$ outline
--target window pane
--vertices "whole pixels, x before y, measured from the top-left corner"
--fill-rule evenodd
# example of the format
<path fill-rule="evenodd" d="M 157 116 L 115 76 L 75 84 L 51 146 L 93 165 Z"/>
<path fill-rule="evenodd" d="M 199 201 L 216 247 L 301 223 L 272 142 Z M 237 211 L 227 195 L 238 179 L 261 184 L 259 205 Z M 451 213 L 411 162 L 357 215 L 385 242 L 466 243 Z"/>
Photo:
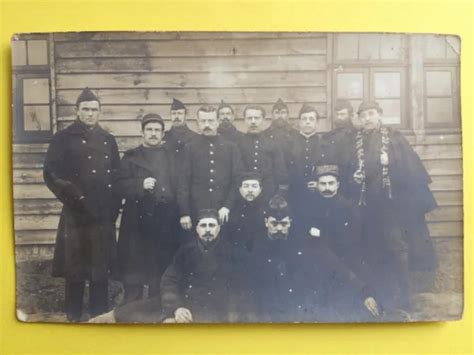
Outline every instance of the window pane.
<path fill-rule="evenodd" d="M 30 79 L 23 79 L 23 86 L 24 104 L 37 104 L 39 103 L 44 104 L 49 104 L 49 79 L 41 78 L 34 78 Z"/>
<path fill-rule="evenodd" d="M 384 34 L 381 38 L 380 44 L 381 48 L 381 59 L 402 59 L 402 46 L 401 35 Z"/>
<path fill-rule="evenodd" d="M 400 98 L 400 90 L 401 82 L 400 73 L 396 72 L 387 72 L 383 73 L 379 72 L 374 74 L 375 98 Z"/>
<path fill-rule="evenodd" d="M 45 40 L 28 40 L 28 65 L 46 65 L 48 64 L 47 41 Z"/>
<path fill-rule="evenodd" d="M 452 98 L 427 98 L 427 121 L 431 123 L 451 123 L 454 121 L 453 116 L 453 103 Z"/>
<path fill-rule="evenodd" d="M 376 34 L 361 34 L 359 38 L 359 59 L 372 60 L 380 59 L 379 50 L 380 52 L 380 35 Z"/>
<path fill-rule="evenodd" d="M 390 100 L 377 100 L 380 106 L 383 110 L 382 121 L 385 124 L 400 124 L 401 122 L 400 115 L 401 117 L 401 101 L 398 99 L 394 100 L 392 99 Z"/>
<path fill-rule="evenodd" d="M 339 98 L 354 99 L 363 98 L 364 92 L 364 77 L 362 73 L 337 73 L 337 97 Z"/>
<path fill-rule="evenodd" d="M 25 131 L 48 131 L 51 129 L 50 114 L 50 109 L 49 105 L 45 106 L 24 106 L 24 127 Z"/>
<path fill-rule="evenodd" d="M 452 96 L 452 83 L 451 72 L 449 71 L 441 72 L 443 71 L 435 71 L 431 72 L 426 72 L 426 76 L 427 96 Z"/>
<path fill-rule="evenodd" d="M 358 40 L 359 34 L 338 34 L 337 37 L 337 48 L 336 48 L 338 59 L 358 59 L 358 44 L 359 38 Z"/>
<path fill-rule="evenodd" d="M 19 41 L 12 41 L 12 64 L 13 66 L 26 65 L 26 41 L 22 41 L 18 40 Z"/>
<path fill-rule="evenodd" d="M 446 56 L 446 51 L 445 36 L 433 35 L 427 35 L 426 37 L 425 46 L 424 50 L 426 59 L 427 58 L 434 58 L 432 59 L 441 58 L 445 58 Z"/>

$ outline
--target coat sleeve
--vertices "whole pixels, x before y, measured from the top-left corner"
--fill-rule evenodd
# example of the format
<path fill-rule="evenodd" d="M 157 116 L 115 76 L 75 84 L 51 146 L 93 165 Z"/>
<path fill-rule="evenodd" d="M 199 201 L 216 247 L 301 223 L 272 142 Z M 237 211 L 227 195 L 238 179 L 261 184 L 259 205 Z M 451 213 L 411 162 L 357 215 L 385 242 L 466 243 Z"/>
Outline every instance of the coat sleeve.
<path fill-rule="evenodd" d="M 243 163 L 242 159 L 241 154 L 238 148 L 235 144 L 231 144 L 231 154 L 232 174 L 232 178 L 231 187 L 227 194 L 227 198 L 225 199 L 224 206 L 230 210 L 233 208 L 237 195 L 239 189 L 240 181 L 243 171 Z"/>
<path fill-rule="evenodd" d="M 48 149 L 44 162 L 43 173 L 44 180 L 47 186 L 62 203 L 71 207 L 75 205 L 83 195 L 82 191 L 75 185 L 67 179 L 66 174 L 63 170 L 63 167 L 66 166 L 64 152 L 65 146 L 62 138 L 62 134 L 58 133 L 53 138 Z"/>
<path fill-rule="evenodd" d="M 191 207 L 190 203 L 191 197 L 192 169 L 192 145 L 188 144 L 185 147 L 182 155 L 183 159 L 180 166 L 178 168 L 178 184 L 177 197 L 180 216 L 191 216 Z"/>
<path fill-rule="evenodd" d="M 114 191 L 116 195 L 120 198 L 131 199 L 139 199 L 143 198 L 144 194 L 143 183 L 143 179 L 135 176 L 135 169 L 133 169 L 133 165 L 131 162 L 131 158 L 129 153 L 125 153 L 120 163 L 120 167 L 118 168 L 116 173 L 114 177 Z"/>
<path fill-rule="evenodd" d="M 172 263 L 168 267 L 165 271 L 162 277 L 160 286 L 161 292 L 161 301 L 163 313 L 165 317 L 173 317 L 176 309 L 184 306 L 184 304 L 181 295 L 181 283 L 183 274 L 181 266 L 182 264 L 182 257 L 180 252 L 178 251 L 174 258 Z"/>

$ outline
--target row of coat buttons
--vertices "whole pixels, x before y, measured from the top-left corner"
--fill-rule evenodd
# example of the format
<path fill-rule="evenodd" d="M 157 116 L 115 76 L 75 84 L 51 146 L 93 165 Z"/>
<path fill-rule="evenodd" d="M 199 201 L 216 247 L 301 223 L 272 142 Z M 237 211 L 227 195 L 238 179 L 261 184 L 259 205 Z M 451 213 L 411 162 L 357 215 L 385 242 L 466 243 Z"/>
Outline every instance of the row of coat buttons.
<path fill-rule="evenodd" d="M 85 144 L 88 142 L 86 140 L 82 140 L 82 143 Z M 103 144 L 106 145 L 109 143 L 106 141 L 105 140 Z"/>

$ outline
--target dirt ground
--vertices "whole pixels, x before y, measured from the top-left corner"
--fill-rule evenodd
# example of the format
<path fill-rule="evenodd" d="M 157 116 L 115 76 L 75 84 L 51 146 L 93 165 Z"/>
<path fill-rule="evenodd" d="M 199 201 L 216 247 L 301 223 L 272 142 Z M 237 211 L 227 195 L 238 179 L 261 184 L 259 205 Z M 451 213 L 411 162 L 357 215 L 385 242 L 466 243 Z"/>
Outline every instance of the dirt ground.
<path fill-rule="evenodd" d="M 52 260 L 34 260 L 32 261 L 21 261 L 17 263 L 17 316 L 19 320 L 31 322 L 39 321 L 48 322 L 68 322 L 63 312 L 64 304 L 64 279 L 50 277 L 52 264 Z M 415 295 L 413 299 L 414 308 L 409 320 L 413 321 L 420 320 L 429 321 L 443 319 L 457 319 L 462 311 L 463 303 L 463 298 L 461 293 L 452 292 L 448 293 L 435 293 L 423 292 Z M 114 307 L 122 301 L 123 291 L 119 282 L 111 281 L 109 288 L 110 306 Z M 82 321 L 87 321 L 89 317 L 87 313 L 87 305 L 85 307 Z M 87 287 L 83 298 L 88 299 Z"/>

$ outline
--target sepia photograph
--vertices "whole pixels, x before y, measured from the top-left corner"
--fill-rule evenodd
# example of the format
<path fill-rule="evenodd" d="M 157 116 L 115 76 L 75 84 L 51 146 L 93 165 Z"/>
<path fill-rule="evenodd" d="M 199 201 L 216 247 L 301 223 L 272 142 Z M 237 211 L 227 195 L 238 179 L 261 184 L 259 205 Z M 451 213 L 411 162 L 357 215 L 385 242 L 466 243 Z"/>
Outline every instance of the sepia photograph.
<path fill-rule="evenodd" d="M 440 34 L 309 32 L 193 32 L 71 32 L 15 34 L 12 38 L 13 155 L 12 160 L 16 272 L 16 319 L 26 322 L 81 323 L 367 323 L 449 321 L 463 318 L 463 185 L 460 88 L 460 37 Z"/>

